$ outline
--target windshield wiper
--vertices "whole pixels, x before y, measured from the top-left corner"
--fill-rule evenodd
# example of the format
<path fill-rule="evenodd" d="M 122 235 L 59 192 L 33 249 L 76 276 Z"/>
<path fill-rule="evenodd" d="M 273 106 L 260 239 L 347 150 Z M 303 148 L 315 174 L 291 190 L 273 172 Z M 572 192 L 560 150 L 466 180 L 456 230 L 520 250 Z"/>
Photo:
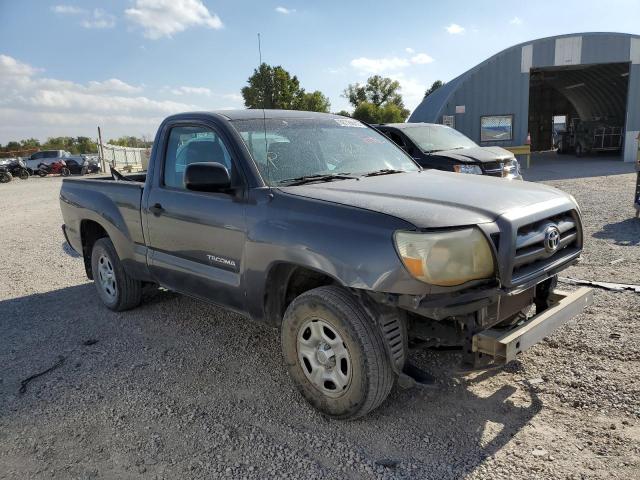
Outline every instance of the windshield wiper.
<path fill-rule="evenodd" d="M 308 175 L 295 178 L 281 180 L 277 183 L 287 186 L 292 186 L 301 185 L 313 182 L 327 182 L 335 180 L 352 179 L 357 179 L 357 177 L 352 176 L 347 173 L 340 173 L 338 174 L 320 174 Z"/>
<path fill-rule="evenodd" d="M 402 173 L 406 172 L 404 170 L 390 169 L 381 169 L 381 170 L 370 172 L 363 175 L 363 176 L 368 177 L 383 175 L 393 174 L 398 173 Z"/>

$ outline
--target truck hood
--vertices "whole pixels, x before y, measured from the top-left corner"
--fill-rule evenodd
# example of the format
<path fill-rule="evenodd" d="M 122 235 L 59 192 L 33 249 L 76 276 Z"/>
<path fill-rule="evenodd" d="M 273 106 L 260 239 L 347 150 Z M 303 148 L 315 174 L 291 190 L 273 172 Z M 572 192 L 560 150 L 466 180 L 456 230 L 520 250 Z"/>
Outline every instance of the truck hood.
<path fill-rule="evenodd" d="M 520 181 L 508 181 L 498 178 L 432 170 L 420 171 L 354 179 L 279 188 L 285 193 L 375 211 L 402 219 L 419 228 L 436 228 L 468 225 L 491 222 L 501 215 L 508 213 L 520 217 L 518 210 L 523 210 L 535 204 L 546 203 L 557 205 L 565 202 L 568 209 L 577 207 L 567 194 L 554 188 L 535 183 Z"/>
<path fill-rule="evenodd" d="M 500 161 L 507 159 L 513 158 L 513 154 L 507 150 L 500 147 L 472 147 L 474 148 L 457 149 L 434 152 L 432 155 L 449 158 L 464 163 L 484 163 Z"/>

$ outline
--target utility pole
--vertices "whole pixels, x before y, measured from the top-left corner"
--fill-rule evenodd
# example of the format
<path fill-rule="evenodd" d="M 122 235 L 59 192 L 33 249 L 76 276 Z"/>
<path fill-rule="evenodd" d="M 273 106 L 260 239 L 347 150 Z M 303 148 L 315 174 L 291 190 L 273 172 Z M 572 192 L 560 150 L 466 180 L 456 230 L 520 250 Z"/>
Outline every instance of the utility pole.
<path fill-rule="evenodd" d="M 100 125 L 96 128 L 98 129 L 99 149 L 101 164 L 101 168 L 103 172 L 106 172 L 106 165 L 104 157 L 104 153 Z"/>

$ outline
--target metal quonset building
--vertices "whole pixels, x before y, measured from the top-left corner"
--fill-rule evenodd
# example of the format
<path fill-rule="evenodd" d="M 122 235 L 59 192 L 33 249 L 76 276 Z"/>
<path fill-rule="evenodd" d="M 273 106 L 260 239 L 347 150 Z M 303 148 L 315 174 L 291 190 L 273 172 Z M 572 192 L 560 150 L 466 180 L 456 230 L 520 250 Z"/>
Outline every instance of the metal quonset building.
<path fill-rule="evenodd" d="M 495 55 L 454 79 L 424 99 L 409 118 L 409 122 L 445 123 L 454 127 L 482 145 L 516 146 L 525 144 L 530 133 L 532 150 L 546 150 L 552 148 L 553 117 L 565 115 L 568 121 L 597 121 L 622 127 L 623 155 L 625 161 L 635 161 L 640 130 L 640 36 L 620 33 L 578 33 L 538 39 L 511 47 Z"/>

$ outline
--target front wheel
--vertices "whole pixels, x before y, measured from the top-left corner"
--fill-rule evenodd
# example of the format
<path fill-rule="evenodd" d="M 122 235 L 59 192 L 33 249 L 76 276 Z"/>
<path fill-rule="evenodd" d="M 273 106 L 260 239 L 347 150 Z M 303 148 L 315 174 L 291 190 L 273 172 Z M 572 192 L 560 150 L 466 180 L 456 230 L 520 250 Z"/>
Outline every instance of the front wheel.
<path fill-rule="evenodd" d="M 27 169 L 22 169 L 19 171 L 19 175 L 18 175 L 21 180 L 25 180 L 29 179 L 30 175 Z"/>
<path fill-rule="evenodd" d="M 339 419 L 354 419 L 365 415 L 380 405 L 390 393 L 395 377 L 386 352 L 381 332 L 359 301 L 348 291 L 340 287 L 326 286 L 311 290 L 297 297 L 288 307 L 282 323 L 281 339 L 284 358 L 290 375 L 297 388 L 311 405 L 327 416 Z"/>
<path fill-rule="evenodd" d="M 130 277 L 123 268 L 114 246 L 109 238 L 101 238 L 94 244 L 91 255 L 91 263 L 94 282 L 97 292 L 104 304 L 110 309 L 116 311 L 124 311 L 135 307 L 140 304 L 142 296 L 142 283 Z"/>

